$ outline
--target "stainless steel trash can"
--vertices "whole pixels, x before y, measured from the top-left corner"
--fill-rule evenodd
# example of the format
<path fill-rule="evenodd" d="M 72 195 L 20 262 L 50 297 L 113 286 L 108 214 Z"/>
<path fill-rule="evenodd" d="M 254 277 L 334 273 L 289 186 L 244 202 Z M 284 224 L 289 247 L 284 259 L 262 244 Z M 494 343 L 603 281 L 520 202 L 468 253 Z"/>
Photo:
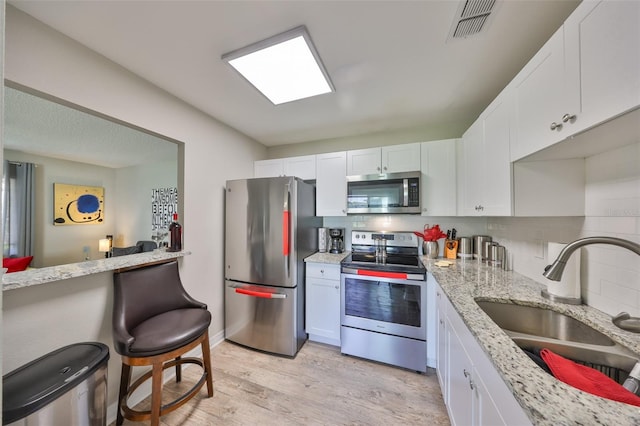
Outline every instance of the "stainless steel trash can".
<path fill-rule="evenodd" d="M 106 345 L 96 342 L 87 342 L 66 346 L 41 357 L 3 376 L 3 425 L 55 425 L 104 426 L 106 422 L 107 398 L 107 362 L 109 358 L 109 350 Z"/>

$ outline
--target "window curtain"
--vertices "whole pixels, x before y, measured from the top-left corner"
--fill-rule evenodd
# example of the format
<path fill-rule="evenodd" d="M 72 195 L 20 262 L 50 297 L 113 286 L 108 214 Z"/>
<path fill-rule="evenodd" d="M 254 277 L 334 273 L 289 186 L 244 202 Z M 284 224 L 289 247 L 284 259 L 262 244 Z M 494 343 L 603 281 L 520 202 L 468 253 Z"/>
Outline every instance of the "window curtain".
<path fill-rule="evenodd" d="M 3 201 L 2 206 L 3 234 L 3 257 L 17 257 L 32 256 L 34 251 L 35 195 L 35 165 L 31 163 L 10 162 L 5 160 L 3 169 L 2 192 Z"/>

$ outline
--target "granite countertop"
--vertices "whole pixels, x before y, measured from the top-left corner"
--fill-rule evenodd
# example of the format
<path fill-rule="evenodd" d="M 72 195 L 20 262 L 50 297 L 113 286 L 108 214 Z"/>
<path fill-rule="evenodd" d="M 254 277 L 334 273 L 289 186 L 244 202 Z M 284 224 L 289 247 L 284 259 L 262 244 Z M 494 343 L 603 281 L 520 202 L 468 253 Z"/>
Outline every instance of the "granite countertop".
<path fill-rule="evenodd" d="M 340 264 L 342 260 L 351 254 L 348 250 L 344 252 L 339 254 L 334 254 L 326 252 L 322 253 L 318 252 L 304 259 L 304 262 L 318 263 L 333 264 Z"/>
<path fill-rule="evenodd" d="M 129 267 L 162 261 L 185 256 L 192 253 L 188 251 L 170 252 L 158 250 L 148 252 L 128 255 L 55 266 L 34 269 L 30 269 L 25 271 L 6 274 L 2 275 L 2 290 L 6 291 L 78 277 Z"/>
<path fill-rule="evenodd" d="M 546 286 L 514 272 L 506 271 L 481 264 L 474 260 L 456 260 L 449 268 L 441 268 L 434 265 L 434 260 L 423 257 L 423 263 L 436 279 L 467 326 L 489 358 L 532 422 L 537 425 L 607 425 L 640 424 L 640 407 L 608 400 L 581 391 L 557 380 L 545 372 L 526 356 L 511 339 L 479 308 L 474 299 L 509 302 L 531 306 L 549 307 L 554 310 L 569 315 L 602 332 L 618 343 L 636 353 L 640 354 L 640 335 L 622 330 L 613 325 L 609 315 L 585 305 L 575 306 L 552 302 L 541 297 L 540 291 Z"/>

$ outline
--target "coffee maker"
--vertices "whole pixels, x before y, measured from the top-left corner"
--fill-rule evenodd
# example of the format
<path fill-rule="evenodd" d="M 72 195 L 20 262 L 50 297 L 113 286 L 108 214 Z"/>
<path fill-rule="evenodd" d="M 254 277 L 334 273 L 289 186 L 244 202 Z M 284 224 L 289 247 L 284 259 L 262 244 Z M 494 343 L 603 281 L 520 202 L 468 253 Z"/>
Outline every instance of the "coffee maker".
<path fill-rule="evenodd" d="M 329 252 L 338 254 L 344 252 L 344 246 L 345 228 L 329 228 L 329 235 L 331 239 Z"/>

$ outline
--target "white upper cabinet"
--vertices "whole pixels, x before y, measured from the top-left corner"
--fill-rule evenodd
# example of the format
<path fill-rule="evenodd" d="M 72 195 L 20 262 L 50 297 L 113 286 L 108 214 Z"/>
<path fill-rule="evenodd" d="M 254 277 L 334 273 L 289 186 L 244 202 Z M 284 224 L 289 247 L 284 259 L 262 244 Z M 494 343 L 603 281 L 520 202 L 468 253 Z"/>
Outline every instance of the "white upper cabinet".
<path fill-rule="evenodd" d="M 260 160 L 254 162 L 254 177 L 256 178 L 273 177 L 284 176 L 284 172 L 283 159 L 273 159 L 271 160 Z"/>
<path fill-rule="evenodd" d="M 567 113 L 576 116 L 571 132 L 583 130 L 610 118 L 632 109 L 640 105 L 640 1 L 589 1 L 585 0 L 564 23 L 567 84 L 568 96 L 573 102 Z"/>
<path fill-rule="evenodd" d="M 298 177 L 304 180 L 311 180 L 316 179 L 316 155 L 308 155 L 306 156 L 301 156 L 285 158 L 283 167 L 285 176 L 293 176 Z"/>
<path fill-rule="evenodd" d="M 512 191 L 511 164 L 509 159 L 511 95 L 510 91 L 505 91 L 495 99 L 463 136 L 462 142 L 461 167 L 461 181 L 458 186 L 460 188 L 462 201 L 459 214 L 463 216 L 510 216 L 512 212 Z"/>
<path fill-rule="evenodd" d="M 462 150 L 460 158 L 461 162 L 459 167 L 461 180 L 458 185 L 461 199 L 459 216 L 471 216 L 482 215 L 484 169 L 483 150 L 483 121 L 479 119 L 464 133 L 461 144 Z"/>
<path fill-rule="evenodd" d="M 484 129 L 484 181 L 482 191 L 483 196 L 482 205 L 482 211 L 484 215 L 497 216 L 508 216 L 512 214 L 512 169 L 510 159 L 510 146 L 511 122 L 510 118 L 512 97 L 510 92 L 503 92 L 487 109 L 483 115 Z"/>
<path fill-rule="evenodd" d="M 458 139 L 446 140 L 425 142 L 421 143 L 421 167 L 422 177 L 421 181 L 422 195 L 421 202 L 423 216 L 456 216 L 456 146 Z"/>
<path fill-rule="evenodd" d="M 419 171 L 421 166 L 420 161 L 420 155 L 421 143 L 412 143 L 410 144 L 406 144 L 381 147 L 382 169 L 383 173 L 395 173 Z"/>
<path fill-rule="evenodd" d="M 346 216 L 347 206 L 347 196 L 346 165 L 347 155 L 345 151 L 323 154 L 316 155 L 316 216 Z"/>
<path fill-rule="evenodd" d="M 514 118 L 515 136 L 511 144 L 511 160 L 514 161 L 548 146 L 565 137 L 562 133 L 564 125 L 562 118 L 567 112 L 564 81 L 564 34 L 561 27 L 520 72 L 511 83 L 514 93 Z"/>
<path fill-rule="evenodd" d="M 414 143 L 410 144 L 405 144 L 358 150 L 352 150 L 347 152 L 347 175 L 362 175 L 384 173 L 394 173 L 416 171 L 420 170 L 420 143 Z"/>
<path fill-rule="evenodd" d="M 372 148 L 368 149 L 352 150 L 347 152 L 347 175 L 363 175 L 381 173 L 381 148 Z"/>
<path fill-rule="evenodd" d="M 634 109 L 640 106 L 640 1 L 596 1 L 586 0 L 581 3 L 560 28 L 512 81 L 515 99 L 514 110 L 514 136 L 511 143 L 511 160 L 516 161 Z M 600 153 L 606 151 L 613 142 L 602 140 Z M 594 155 L 586 150 L 583 156 Z M 573 155 L 580 155 L 579 148 Z"/>
<path fill-rule="evenodd" d="M 310 155 L 306 156 L 300 156 L 277 159 L 254 161 L 254 177 L 267 177 L 290 176 L 294 176 L 304 180 L 311 180 L 316 179 L 316 155 Z"/>

